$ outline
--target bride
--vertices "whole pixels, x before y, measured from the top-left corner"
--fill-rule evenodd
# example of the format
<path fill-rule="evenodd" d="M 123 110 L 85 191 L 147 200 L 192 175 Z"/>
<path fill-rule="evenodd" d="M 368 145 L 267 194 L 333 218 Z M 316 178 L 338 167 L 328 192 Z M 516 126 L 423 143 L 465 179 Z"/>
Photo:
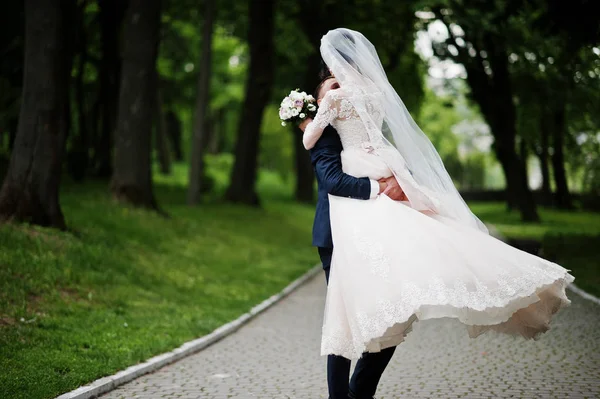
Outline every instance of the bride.
<path fill-rule="evenodd" d="M 551 316 L 570 303 L 564 289 L 574 278 L 561 266 L 516 249 L 490 236 L 485 226 L 470 210 L 457 191 L 436 150 L 411 117 L 402 101 L 388 81 L 374 47 L 361 33 L 346 29 L 337 29 L 327 33 L 321 40 L 321 55 L 340 87 L 320 94 L 318 114 L 306 127 L 303 141 L 308 150 L 318 140 L 326 126 L 330 124 L 338 131 L 344 150 L 341 154 L 344 172 L 355 177 L 368 177 L 375 180 L 394 176 L 406 195 L 406 201 L 395 202 L 384 195 L 366 202 L 329 195 L 331 223 L 334 248 L 322 334 L 321 353 L 358 359 L 365 352 L 377 352 L 402 342 L 415 321 L 446 317 L 455 318 L 465 325 L 471 338 L 490 330 L 532 339 L 548 330 Z"/>

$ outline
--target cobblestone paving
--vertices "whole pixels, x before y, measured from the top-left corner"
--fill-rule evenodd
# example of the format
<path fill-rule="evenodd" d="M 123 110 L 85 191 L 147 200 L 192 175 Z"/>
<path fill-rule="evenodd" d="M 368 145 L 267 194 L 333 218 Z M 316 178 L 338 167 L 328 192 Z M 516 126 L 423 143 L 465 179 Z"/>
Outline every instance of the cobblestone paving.
<path fill-rule="evenodd" d="M 537 341 L 528 341 L 489 333 L 474 339 L 469 339 L 464 328 L 454 321 L 445 319 L 416 323 L 414 330 L 399 347 L 383 377 L 377 395 L 377 399 L 415 398 L 600 398 L 600 306 L 569 292 L 573 305 L 561 311 L 552 323 L 552 330 Z M 319 356 L 320 334 L 325 291 L 324 277 L 320 275 L 234 334 L 199 353 L 121 387 L 102 397 L 108 399 L 152 398 L 218 399 L 287 398 L 301 399 L 326 398 L 325 359 Z"/>

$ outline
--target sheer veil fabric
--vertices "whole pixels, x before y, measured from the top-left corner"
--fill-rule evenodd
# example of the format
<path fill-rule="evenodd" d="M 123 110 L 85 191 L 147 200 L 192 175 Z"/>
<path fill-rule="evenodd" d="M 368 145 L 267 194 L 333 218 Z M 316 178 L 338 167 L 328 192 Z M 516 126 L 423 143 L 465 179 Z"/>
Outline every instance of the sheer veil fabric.
<path fill-rule="evenodd" d="M 487 233 L 487 228 L 471 211 L 456 189 L 435 147 L 414 121 L 403 102 L 388 80 L 374 46 L 359 32 L 344 28 L 340 28 L 328 32 L 322 39 L 320 50 L 324 61 L 343 89 L 350 94 L 347 98 L 359 115 L 369 136 L 371 143 L 376 143 L 374 150 L 380 157 L 384 159 L 396 177 L 402 177 L 404 190 L 413 209 L 431 211 Z M 375 101 L 384 110 L 383 124 L 374 120 L 368 106 Z"/>

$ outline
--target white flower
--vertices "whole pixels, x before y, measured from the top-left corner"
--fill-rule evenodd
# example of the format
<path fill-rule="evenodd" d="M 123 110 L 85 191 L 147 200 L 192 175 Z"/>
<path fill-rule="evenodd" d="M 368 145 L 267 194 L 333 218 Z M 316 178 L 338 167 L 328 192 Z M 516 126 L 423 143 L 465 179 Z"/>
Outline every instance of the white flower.
<path fill-rule="evenodd" d="M 283 104 L 281 104 L 283 108 L 290 108 L 294 106 L 292 98 L 286 97 L 282 103 Z"/>
<path fill-rule="evenodd" d="M 286 126 L 286 122 L 284 121 L 282 121 L 281 124 L 281 126 Z"/>
<path fill-rule="evenodd" d="M 298 116 L 299 112 L 300 111 L 296 108 L 293 108 L 291 112 L 292 114 L 292 116 Z"/>
<path fill-rule="evenodd" d="M 317 108 L 312 104 L 309 104 L 307 108 L 308 108 L 309 111 L 313 111 Z"/>
<path fill-rule="evenodd" d="M 309 95 L 305 98 L 310 102 L 311 102 L 315 100 L 313 96 L 311 95 Z"/>
<path fill-rule="evenodd" d="M 300 113 L 299 116 L 299 117 L 303 119 L 303 117 L 304 119 L 306 115 L 304 113 Z"/>

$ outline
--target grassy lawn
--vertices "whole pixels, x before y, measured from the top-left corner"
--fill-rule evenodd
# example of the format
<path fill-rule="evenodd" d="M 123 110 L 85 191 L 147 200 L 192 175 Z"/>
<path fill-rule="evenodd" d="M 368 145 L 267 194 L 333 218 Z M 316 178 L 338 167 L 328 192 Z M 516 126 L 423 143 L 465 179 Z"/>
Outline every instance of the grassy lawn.
<path fill-rule="evenodd" d="M 518 212 L 507 212 L 505 203 L 493 203 L 475 202 L 469 204 L 473 212 L 484 221 L 495 225 L 499 231 L 508 237 L 515 238 L 528 238 L 542 240 L 545 235 L 550 234 L 560 234 L 571 235 L 576 234 L 595 235 L 600 234 L 600 213 L 577 211 L 569 212 L 546 208 L 538 208 L 542 223 L 522 223 Z"/>
<path fill-rule="evenodd" d="M 160 203 L 173 218 L 165 219 L 149 212 L 125 208 L 112 202 L 104 184 L 66 185 L 62 193 L 63 209 L 74 234 L 24 226 L 0 226 L 0 369 L 0 398 L 49 398 L 174 348 L 186 341 L 206 334 L 243 313 L 278 291 L 317 263 L 318 256 L 310 244 L 313 207 L 278 201 L 265 203 L 262 210 L 230 205 L 206 204 L 193 209 L 184 205 L 185 191 L 180 184 L 163 183 L 156 188 Z M 183 169 L 175 171 L 174 176 L 181 176 Z M 261 185 L 267 190 L 271 179 Z"/>
<path fill-rule="evenodd" d="M 482 220 L 494 224 L 500 232 L 510 238 L 526 238 L 541 241 L 542 245 L 543 256 L 571 270 L 576 279 L 575 284 L 590 293 L 600 297 L 600 213 L 596 213 L 579 211 L 569 212 L 540 208 L 539 211 L 542 222 L 538 224 L 520 222 L 519 214 L 515 212 L 507 212 L 504 203 L 470 203 L 471 208 Z"/>

